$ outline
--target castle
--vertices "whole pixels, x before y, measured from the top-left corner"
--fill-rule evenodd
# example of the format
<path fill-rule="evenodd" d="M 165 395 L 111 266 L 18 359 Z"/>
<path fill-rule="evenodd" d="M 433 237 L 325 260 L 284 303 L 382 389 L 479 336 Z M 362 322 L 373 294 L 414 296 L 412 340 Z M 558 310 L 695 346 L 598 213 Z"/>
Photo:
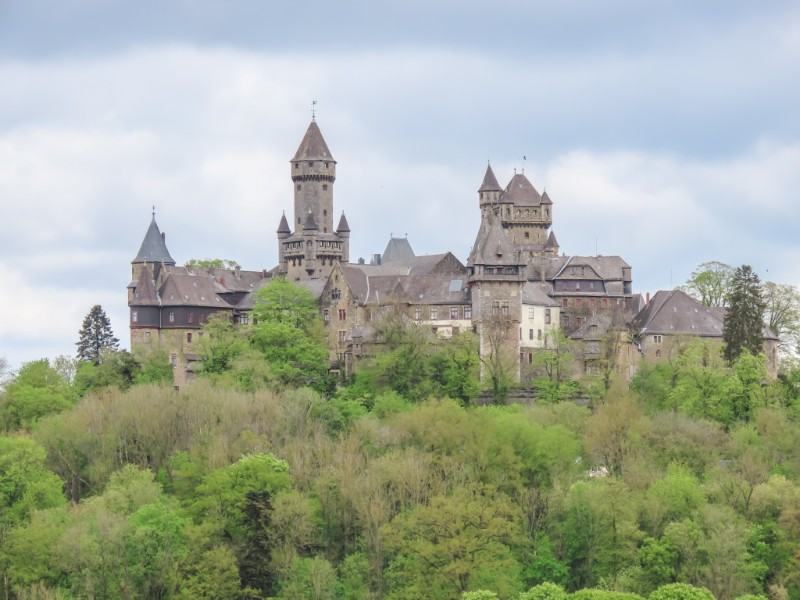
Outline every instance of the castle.
<path fill-rule="evenodd" d="M 270 271 L 179 267 L 171 257 L 154 215 L 132 265 L 132 279 L 128 289 L 132 351 L 159 346 L 167 351 L 174 367 L 176 385 L 183 385 L 197 368 L 196 341 L 203 335 L 202 326 L 213 313 L 225 312 L 234 322 L 247 325 L 255 291 L 272 277 L 280 274 L 308 288 L 317 299 L 327 333 L 333 370 L 352 371 L 372 333 L 372 321 L 389 306 L 402 310 L 407 317 L 430 328 L 432 333 L 444 339 L 470 329 L 478 333 L 482 363 L 490 369 L 493 360 L 513 360 L 516 377 L 520 377 L 536 350 L 545 347 L 559 328 L 570 335 L 597 314 L 631 314 L 636 307 L 630 266 L 619 256 L 561 256 L 553 229 L 554 205 L 546 191 L 540 194 L 523 173 L 515 173 L 503 189 L 489 164 L 478 191 L 479 229 L 466 265 L 450 252 L 417 257 L 407 239 L 390 237 L 386 250 L 366 264 L 363 260 L 351 264 L 349 246 L 351 232 L 343 211 L 335 229 L 333 194 L 337 165 L 316 122 L 313 118 L 290 164 L 295 209 L 290 222 L 283 214 L 277 229 L 278 265 Z"/>

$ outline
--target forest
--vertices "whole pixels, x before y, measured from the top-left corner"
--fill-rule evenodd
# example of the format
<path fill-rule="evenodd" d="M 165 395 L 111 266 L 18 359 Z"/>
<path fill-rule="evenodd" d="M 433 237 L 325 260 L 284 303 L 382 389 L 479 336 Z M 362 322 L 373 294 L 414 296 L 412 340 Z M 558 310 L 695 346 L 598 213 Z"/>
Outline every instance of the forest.
<path fill-rule="evenodd" d="M 339 382 L 327 372 L 325 346 L 313 299 L 300 288 L 279 279 L 261 290 L 252 326 L 240 328 L 221 318 L 206 324 L 200 350 L 203 367 L 193 383 L 176 392 L 166 352 L 130 353 L 120 350 L 101 309 L 86 316 L 76 358 L 33 361 L 6 377 L 0 397 L 0 555 L 5 599 L 131 598 L 533 600 L 800 599 L 800 371 L 787 360 L 777 380 L 767 377 L 764 357 L 743 349 L 727 360 L 720 347 L 701 340 L 688 341 L 674 359 L 641 367 L 630 384 L 615 375 L 580 381 L 548 381 L 548 364 L 569 362 L 568 351 L 538 361 L 531 386 L 564 393 L 541 393 L 531 403 L 475 402 L 482 392 L 475 336 L 467 332 L 447 341 L 437 340 L 390 312 L 375 328 L 384 344 L 354 377 Z"/>

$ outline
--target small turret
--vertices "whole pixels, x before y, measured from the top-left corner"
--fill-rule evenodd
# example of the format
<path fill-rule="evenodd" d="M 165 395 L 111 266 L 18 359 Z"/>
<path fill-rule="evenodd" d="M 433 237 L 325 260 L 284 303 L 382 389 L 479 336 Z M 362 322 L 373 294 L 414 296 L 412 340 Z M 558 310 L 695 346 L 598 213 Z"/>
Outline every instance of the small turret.
<path fill-rule="evenodd" d="M 489 211 L 491 206 L 500 202 L 502 190 L 494 174 L 490 164 L 489 163 L 481 186 L 478 191 L 479 195 L 479 203 L 482 215 L 484 215 Z"/>
<path fill-rule="evenodd" d="M 342 255 L 341 262 L 345 263 L 349 263 L 349 248 L 350 228 L 344 213 L 343 211 L 336 231 L 336 232 L 342 241 Z"/>
<path fill-rule="evenodd" d="M 165 239 L 165 234 L 161 233 L 155 219 L 155 210 L 153 210 L 152 219 L 136 257 L 132 261 L 132 278 L 133 282 L 137 282 L 144 266 L 149 263 L 153 265 L 153 278 L 158 279 L 160 269 L 162 265 L 175 266 L 175 261 L 171 256 L 166 246 Z"/>

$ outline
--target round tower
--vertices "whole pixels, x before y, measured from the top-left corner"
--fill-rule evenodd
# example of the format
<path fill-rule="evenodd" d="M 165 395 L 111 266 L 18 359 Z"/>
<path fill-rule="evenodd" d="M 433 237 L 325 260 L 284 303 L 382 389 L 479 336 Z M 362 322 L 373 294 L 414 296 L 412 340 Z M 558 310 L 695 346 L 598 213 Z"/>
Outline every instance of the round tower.
<path fill-rule="evenodd" d="M 292 180 L 294 185 L 294 223 L 293 227 L 295 231 L 303 229 L 306 215 L 311 212 L 321 233 L 333 233 L 333 185 L 336 174 L 336 163 L 331 154 L 315 120 L 312 120 L 302 141 L 291 163 Z"/>

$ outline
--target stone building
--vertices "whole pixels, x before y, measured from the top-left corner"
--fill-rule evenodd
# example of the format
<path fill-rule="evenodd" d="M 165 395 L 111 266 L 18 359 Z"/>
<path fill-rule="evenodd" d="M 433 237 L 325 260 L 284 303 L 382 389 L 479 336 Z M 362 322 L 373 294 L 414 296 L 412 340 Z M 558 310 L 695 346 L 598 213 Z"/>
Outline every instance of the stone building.
<path fill-rule="evenodd" d="M 389 310 L 399 310 L 412 322 L 430 329 L 430 333 L 445 339 L 468 329 L 478 332 L 483 363 L 487 365 L 493 353 L 512 363 L 515 377 L 536 350 L 546 347 L 552 328 L 576 329 L 593 314 L 631 309 L 632 288 L 631 267 L 619 257 L 584 257 L 559 255 L 560 248 L 552 230 L 554 205 L 547 192 L 539 193 L 524 174 L 515 172 L 504 189 L 488 165 L 477 196 L 482 222 L 466 265 L 450 252 L 416 257 L 407 239 L 391 237 L 383 255 L 374 255 L 370 264 L 350 263 L 350 228 L 343 211 L 335 228 L 333 194 L 337 165 L 318 126 L 313 118 L 289 166 L 294 198 L 292 218 L 282 215 L 277 229 L 278 265 L 270 271 L 195 269 L 177 266 L 153 217 L 133 264 L 129 292 L 131 343 L 134 352 L 153 345 L 167 350 L 175 368 L 177 385 L 182 385 L 195 370 L 196 345 L 203 324 L 215 313 L 224 312 L 235 322 L 246 324 L 253 305 L 253 293 L 273 275 L 283 275 L 308 288 L 317 299 L 328 337 L 333 369 L 352 371 L 369 340 L 372 320 Z"/>

